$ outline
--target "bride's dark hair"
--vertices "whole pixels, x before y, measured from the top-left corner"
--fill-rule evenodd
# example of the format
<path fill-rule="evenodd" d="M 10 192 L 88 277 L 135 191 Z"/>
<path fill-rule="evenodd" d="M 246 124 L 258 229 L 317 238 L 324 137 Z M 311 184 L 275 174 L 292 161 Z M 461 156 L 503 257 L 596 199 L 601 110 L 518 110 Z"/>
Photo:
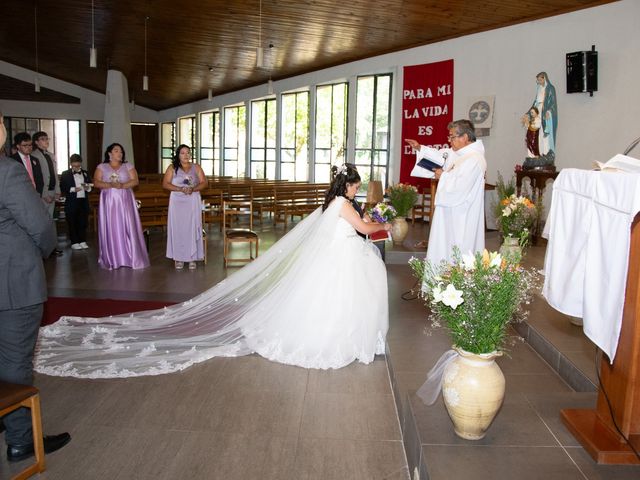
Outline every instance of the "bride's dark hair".
<path fill-rule="evenodd" d="M 339 196 L 345 196 L 347 191 L 347 184 L 354 184 L 360 182 L 361 179 L 355 167 L 350 164 L 344 164 L 342 167 L 332 166 L 331 171 L 333 179 L 330 186 L 325 195 L 325 200 L 322 209 L 324 211 L 326 210 L 333 199 Z"/>

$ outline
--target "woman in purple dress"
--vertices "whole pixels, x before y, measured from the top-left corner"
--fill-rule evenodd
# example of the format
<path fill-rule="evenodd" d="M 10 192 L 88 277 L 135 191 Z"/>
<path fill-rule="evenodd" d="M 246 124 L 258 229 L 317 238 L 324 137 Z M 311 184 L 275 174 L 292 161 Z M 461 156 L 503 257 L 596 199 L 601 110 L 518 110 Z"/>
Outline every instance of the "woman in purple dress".
<path fill-rule="evenodd" d="M 190 148 L 186 145 L 179 145 L 171 165 L 166 170 L 163 181 L 163 187 L 171 192 L 168 213 L 167 243 L 166 256 L 174 260 L 176 269 L 182 269 L 186 261 L 189 265 L 189 269 L 196 269 L 196 261 L 204 260 L 201 202 L 200 190 L 206 187 L 207 183 L 204 173 L 201 167 L 191 161 Z"/>
<path fill-rule="evenodd" d="M 94 185 L 101 190 L 98 214 L 99 252 L 99 264 L 102 268 L 115 269 L 124 266 L 136 269 L 144 268 L 150 266 L 135 198 L 131 189 L 138 184 L 138 175 L 134 166 L 126 162 L 124 149 L 119 143 L 112 143 L 105 151 L 104 162 L 97 167 L 94 176 Z"/>

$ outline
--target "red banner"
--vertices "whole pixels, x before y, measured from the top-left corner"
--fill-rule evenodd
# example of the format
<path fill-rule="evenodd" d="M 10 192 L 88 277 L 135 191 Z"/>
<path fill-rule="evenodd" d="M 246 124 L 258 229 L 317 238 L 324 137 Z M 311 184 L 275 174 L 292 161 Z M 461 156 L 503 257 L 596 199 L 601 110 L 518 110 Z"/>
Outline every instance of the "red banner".
<path fill-rule="evenodd" d="M 410 146 L 403 141 L 408 138 L 417 140 L 420 144 L 436 148 L 447 147 L 448 123 L 452 121 L 453 105 L 453 59 L 434 63 L 404 67 L 404 76 L 402 114 L 402 149 L 400 175 L 400 182 L 417 186 L 421 190 L 430 185 L 430 179 L 409 176 L 415 164 L 416 157 Z"/>

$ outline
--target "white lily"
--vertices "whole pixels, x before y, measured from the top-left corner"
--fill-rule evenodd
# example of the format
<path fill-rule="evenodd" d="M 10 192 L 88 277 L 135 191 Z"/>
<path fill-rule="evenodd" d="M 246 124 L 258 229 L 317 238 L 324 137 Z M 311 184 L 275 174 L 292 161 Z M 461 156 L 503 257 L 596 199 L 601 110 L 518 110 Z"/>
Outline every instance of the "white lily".
<path fill-rule="evenodd" d="M 476 263 L 475 255 L 470 252 L 466 254 L 463 254 L 461 258 L 462 262 L 462 267 L 467 271 L 471 271 L 475 270 L 475 261 Z"/>
<path fill-rule="evenodd" d="M 503 211 L 502 216 L 507 217 L 512 213 L 512 210 L 510 206 L 506 206 Z"/>
<path fill-rule="evenodd" d="M 502 260 L 500 253 L 496 252 L 491 252 L 490 255 L 490 267 L 500 267 Z"/>
<path fill-rule="evenodd" d="M 445 305 L 455 309 L 464 301 L 462 297 L 463 292 L 461 290 L 457 290 L 453 284 L 449 284 L 446 288 L 442 293 L 442 301 Z"/>

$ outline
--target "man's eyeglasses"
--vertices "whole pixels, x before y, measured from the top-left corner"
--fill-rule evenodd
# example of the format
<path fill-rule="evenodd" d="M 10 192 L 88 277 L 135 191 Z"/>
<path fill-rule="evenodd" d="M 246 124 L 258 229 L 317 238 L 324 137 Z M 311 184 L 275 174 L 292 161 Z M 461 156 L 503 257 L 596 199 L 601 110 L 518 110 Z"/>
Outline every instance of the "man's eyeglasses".
<path fill-rule="evenodd" d="M 463 135 L 457 134 L 455 135 L 448 135 L 447 137 L 448 141 L 450 141 L 455 138 L 461 137 Z"/>
<path fill-rule="evenodd" d="M 33 147 L 32 143 L 22 143 L 18 145 L 21 147 L 24 148 L 31 148 Z"/>

